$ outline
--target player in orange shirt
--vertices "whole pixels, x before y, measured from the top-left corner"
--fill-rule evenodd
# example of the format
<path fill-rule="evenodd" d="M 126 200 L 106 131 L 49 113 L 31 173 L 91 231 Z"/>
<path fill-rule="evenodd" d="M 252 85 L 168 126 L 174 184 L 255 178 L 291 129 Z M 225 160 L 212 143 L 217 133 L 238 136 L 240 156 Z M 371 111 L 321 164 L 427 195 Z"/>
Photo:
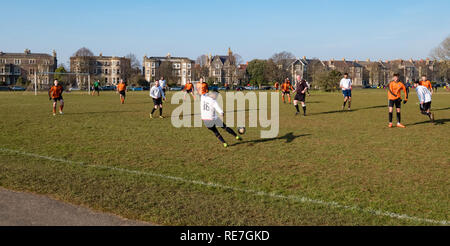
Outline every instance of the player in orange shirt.
<path fill-rule="evenodd" d="M 63 115 L 63 111 L 64 103 L 62 95 L 63 91 L 63 87 L 60 85 L 59 84 L 58 80 L 55 79 L 54 81 L 54 85 L 48 90 L 49 100 L 53 100 L 53 113 L 54 117 L 56 114 L 56 110 L 58 100 L 60 102 L 59 113 Z"/>
<path fill-rule="evenodd" d="M 200 81 L 198 82 L 196 86 L 197 92 L 200 96 L 205 94 L 208 93 L 209 90 L 208 85 L 207 83 L 203 81 L 203 78 L 200 78 Z"/>
<path fill-rule="evenodd" d="M 194 87 L 191 81 L 190 80 L 189 78 L 184 88 L 185 92 L 184 99 L 186 99 L 186 96 L 187 94 L 191 94 L 193 97 L 195 101 L 195 96 L 193 92 L 193 87 Z"/>
<path fill-rule="evenodd" d="M 126 93 L 126 85 L 122 79 L 121 79 L 119 84 L 117 86 L 117 90 L 120 95 L 121 104 L 124 104 Z"/>
<path fill-rule="evenodd" d="M 288 78 L 286 78 L 284 83 L 281 85 L 282 97 L 283 103 L 285 103 L 285 96 L 286 94 L 288 98 L 288 102 L 291 103 L 290 91 L 294 89 L 290 82 Z"/>
<path fill-rule="evenodd" d="M 428 79 L 427 81 L 427 77 L 426 75 L 422 75 L 422 79 L 419 83 L 419 85 L 421 85 L 427 88 L 431 93 L 432 94 L 433 94 L 433 90 L 431 82 Z"/>
<path fill-rule="evenodd" d="M 275 82 L 274 86 L 277 92 L 278 92 L 279 88 L 279 83 L 277 82 Z"/>
<path fill-rule="evenodd" d="M 399 74 L 394 74 L 393 81 L 390 82 L 387 87 L 388 91 L 389 113 L 389 123 L 388 127 L 392 129 L 393 108 L 395 104 L 397 115 L 397 127 L 404 128 L 406 127 L 400 123 L 401 121 L 401 104 L 402 100 L 401 95 L 401 91 L 403 90 L 405 97 L 403 103 L 406 104 L 408 100 L 408 95 L 405 87 L 403 83 L 399 81 Z"/>

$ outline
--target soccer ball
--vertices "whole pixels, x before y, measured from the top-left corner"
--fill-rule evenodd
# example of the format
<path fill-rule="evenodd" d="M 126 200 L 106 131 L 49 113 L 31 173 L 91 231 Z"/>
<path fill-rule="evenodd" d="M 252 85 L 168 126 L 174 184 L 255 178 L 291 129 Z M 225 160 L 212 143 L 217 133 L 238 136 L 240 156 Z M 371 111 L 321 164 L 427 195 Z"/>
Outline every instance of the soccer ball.
<path fill-rule="evenodd" d="M 246 130 L 245 127 L 238 127 L 237 129 L 239 134 L 245 134 Z"/>

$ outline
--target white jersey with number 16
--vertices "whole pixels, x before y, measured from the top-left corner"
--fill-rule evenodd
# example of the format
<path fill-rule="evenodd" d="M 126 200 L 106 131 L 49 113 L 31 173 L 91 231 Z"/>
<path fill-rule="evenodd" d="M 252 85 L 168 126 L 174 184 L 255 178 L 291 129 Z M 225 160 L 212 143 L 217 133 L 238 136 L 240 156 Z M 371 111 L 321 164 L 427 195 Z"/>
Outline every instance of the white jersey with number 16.
<path fill-rule="evenodd" d="M 201 109 L 201 116 L 202 120 L 214 120 L 218 118 L 217 112 L 219 114 L 223 114 L 223 111 L 215 99 L 212 98 L 207 95 L 203 95 L 202 97 L 201 95 L 201 101 L 200 105 Z"/>

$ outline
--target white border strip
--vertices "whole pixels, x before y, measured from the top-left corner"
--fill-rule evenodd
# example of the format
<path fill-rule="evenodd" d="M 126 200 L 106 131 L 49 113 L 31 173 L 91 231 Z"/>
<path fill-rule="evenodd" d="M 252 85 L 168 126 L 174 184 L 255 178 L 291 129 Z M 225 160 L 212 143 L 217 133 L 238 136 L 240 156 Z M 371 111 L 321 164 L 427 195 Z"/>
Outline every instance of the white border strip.
<path fill-rule="evenodd" d="M 2 148 L 0 148 L 1 152 L 13 153 L 38 158 L 71 164 L 83 165 L 85 166 L 103 169 L 107 169 L 125 173 L 150 176 L 187 183 L 222 189 L 230 190 L 247 193 L 257 196 L 262 196 L 305 203 L 315 204 L 344 210 L 365 212 L 371 214 L 404 220 L 408 220 L 418 222 L 425 222 L 434 224 L 449 225 L 450 222 L 445 220 L 436 220 L 417 217 L 385 211 L 368 208 L 362 208 L 355 206 L 343 205 L 336 202 L 331 202 L 320 200 L 312 199 L 305 197 L 292 195 L 286 196 L 277 194 L 273 192 L 268 193 L 266 192 L 248 189 L 240 188 L 214 183 L 194 180 L 190 180 L 180 177 L 165 175 L 156 173 L 139 171 L 120 168 L 100 165 L 92 165 L 79 162 L 56 158 L 20 151 Z"/>

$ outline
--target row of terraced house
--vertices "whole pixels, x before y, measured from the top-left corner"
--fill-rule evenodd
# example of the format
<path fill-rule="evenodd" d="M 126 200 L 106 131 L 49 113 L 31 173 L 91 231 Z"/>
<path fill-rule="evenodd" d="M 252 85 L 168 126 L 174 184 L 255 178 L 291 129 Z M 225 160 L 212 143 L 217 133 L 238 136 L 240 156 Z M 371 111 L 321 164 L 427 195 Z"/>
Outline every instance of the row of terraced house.
<path fill-rule="evenodd" d="M 345 59 L 337 60 L 332 59 L 328 60 L 311 59 L 303 58 L 291 59 L 287 68 L 292 81 L 298 74 L 312 82 L 312 74 L 316 69 L 329 70 L 337 70 L 343 73 L 349 73 L 355 85 L 383 85 L 388 83 L 394 73 L 399 73 L 405 82 L 417 80 L 423 75 L 427 75 L 432 80 L 439 81 L 437 70 L 440 62 L 428 59 L 422 60 L 409 60 L 373 61 L 369 60 L 363 61 L 350 61 Z M 225 84 L 234 85 L 248 83 L 247 64 L 237 64 L 232 52 L 229 48 L 227 55 L 206 55 L 206 61 L 203 65 L 206 69 L 206 75 L 201 75 L 193 70 L 201 68 L 199 64 L 187 57 L 161 56 L 143 56 L 142 74 L 146 81 L 151 82 L 157 80 L 164 74 L 164 70 L 170 69 L 172 73 L 172 84 L 184 85 L 189 80 L 195 81 L 200 76 L 207 76 L 213 79 L 214 83 L 221 85 Z M 27 48 L 23 53 L 8 53 L 0 51 L 0 84 L 13 85 L 21 80 L 32 81 L 38 76 L 39 85 L 50 85 L 53 78 L 53 73 L 57 67 L 56 51 L 51 54 L 33 53 Z M 71 56 L 70 61 L 70 72 L 78 74 L 89 74 L 92 78 L 99 79 L 102 83 L 111 85 L 116 84 L 122 79 L 126 81 L 128 75 L 127 71 L 131 71 L 130 58 L 114 56 L 103 56 L 100 52 L 99 56 Z"/>

